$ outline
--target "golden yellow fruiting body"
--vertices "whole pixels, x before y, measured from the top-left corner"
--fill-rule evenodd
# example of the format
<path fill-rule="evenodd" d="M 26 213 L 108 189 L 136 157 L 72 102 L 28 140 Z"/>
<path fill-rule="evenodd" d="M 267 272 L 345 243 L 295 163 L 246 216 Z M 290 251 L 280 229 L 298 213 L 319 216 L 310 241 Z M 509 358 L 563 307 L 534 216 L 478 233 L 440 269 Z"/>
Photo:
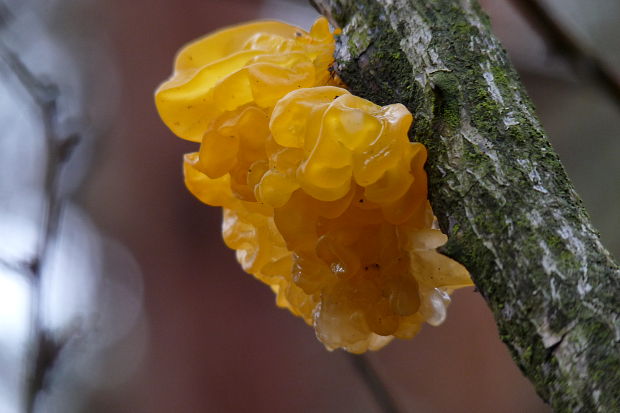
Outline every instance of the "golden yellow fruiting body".
<path fill-rule="evenodd" d="M 156 104 L 162 120 L 175 134 L 184 139 L 200 142 L 212 122 L 224 113 L 251 104 L 268 111 L 275 105 L 280 98 L 292 90 L 326 84 L 329 78 L 329 69 L 334 49 L 334 41 L 326 20 L 320 18 L 308 33 L 296 27 L 276 21 L 257 22 L 228 28 L 194 41 L 183 48 L 176 57 L 173 76 L 159 87 L 156 93 Z"/>
<path fill-rule="evenodd" d="M 468 272 L 459 264 L 435 251 L 448 240 L 433 224 L 434 217 L 427 199 L 427 178 L 423 167 L 427 154 L 423 144 L 409 142 L 407 134 L 413 119 L 404 105 L 378 106 L 339 87 L 327 85 L 334 44 L 325 19 L 320 18 L 309 33 L 284 23 L 264 22 L 229 28 L 185 46 L 177 58 L 174 75 L 157 90 L 156 101 L 161 117 L 172 130 L 182 138 L 201 142 L 200 151 L 184 156 L 185 185 L 202 202 L 224 208 L 223 235 L 226 245 L 235 250 L 243 269 L 269 285 L 276 294 L 278 303 L 314 326 L 318 337 L 328 349 L 341 348 L 357 353 L 380 348 L 394 337 L 413 338 L 425 321 L 436 325 L 443 321 L 451 290 L 472 284 Z"/>

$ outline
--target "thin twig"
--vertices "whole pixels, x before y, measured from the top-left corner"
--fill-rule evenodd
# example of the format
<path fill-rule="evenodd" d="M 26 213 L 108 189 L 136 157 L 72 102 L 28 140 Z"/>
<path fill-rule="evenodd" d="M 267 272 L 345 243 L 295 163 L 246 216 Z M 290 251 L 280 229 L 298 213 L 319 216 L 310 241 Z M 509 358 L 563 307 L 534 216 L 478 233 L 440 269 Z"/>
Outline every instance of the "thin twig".
<path fill-rule="evenodd" d="M 32 356 L 30 362 L 28 383 L 26 392 L 25 411 L 33 413 L 37 396 L 46 386 L 46 378 L 56 362 L 69 337 L 57 339 L 43 325 L 41 308 L 42 290 L 41 284 L 42 266 L 50 251 L 52 242 L 57 234 L 63 203 L 58 190 L 58 182 L 61 170 L 71 151 L 79 140 L 77 135 L 61 136 L 57 127 L 57 107 L 58 89 L 56 85 L 41 81 L 31 72 L 16 54 L 2 43 L 0 43 L 0 56 L 7 64 L 39 109 L 44 129 L 44 143 L 46 152 L 45 185 L 44 183 L 45 201 L 42 226 L 43 230 L 38 242 L 37 252 L 27 265 L 15 264 L 14 268 L 21 269 L 21 273 L 28 277 L 31 292 Z"/>
<path fill-rule="evenodd" d="M 0 258 L 0 266 L 4 267 L 5 269 L 14 273 L 21 274 L 26 274 L 31 271 L 30 264 L 22 262 L 13 262 Z"/>
<path fill-rule="evenodd" d="M 374 397 L 376 401 L 384 413 L 398 413 L 399 411 L 395 402 L 381 378 L 373 367 L 370 361 L 365 355 L 356 355 L 347 353 L 354 367 Z"/>
<path fill-rule="evenodd" d="M 539 0 L 510 0 L 525 18 L 550 46 L 554 50 L 565 57 L 576 72 L 586 75 L 595 81 L 598 86 L 611 96 L 614 101 L 620 106 L 620 78 L 609 68 L 607 64 L 594 53 L 588 50 L 566 29 L 559 23 Z"/>
<path fill-rule="evenodd" d="M 12 19 L 13 15 L 6 4 L 2 1 L 0 1 L 0 30 L 4 29 L 9 23 Z"/>

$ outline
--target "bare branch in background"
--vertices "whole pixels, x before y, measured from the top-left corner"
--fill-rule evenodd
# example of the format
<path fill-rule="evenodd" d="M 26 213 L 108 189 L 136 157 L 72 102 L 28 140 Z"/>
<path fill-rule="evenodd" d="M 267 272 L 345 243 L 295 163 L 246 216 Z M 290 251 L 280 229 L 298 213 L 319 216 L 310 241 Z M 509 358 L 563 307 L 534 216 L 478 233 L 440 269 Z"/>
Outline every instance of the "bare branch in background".
<path fill-rule="evenodd" d="M 593 52 L 588 50 L 559 22 L 553 16 L 539 0 L 510 0 L 525 18 L 549 45 L 552 50 L 565 57 L 577 73 L 590 78 L 620 106 L 620 80 L 615 72 L 611 70 L 605 62 Z"/>
<path fill-rule="evenodd" d="M 6 26 L 7 26 L 10 21 L 13 17 L 11 12 L 7 5 L 3 2 L 5 1 L 0 1 L 0 30 L 1 30 Z"/>
<path fill-rule="evenodd" d="M 357 355 L 348 353 L 345 355 L 349 358 L 355 369 L 373 396 L 375 400 L 380 407 L 382 412 L 387 413 L 398 413 L 399 410 L 395 401 L 385 384 L 377 372 L 373 367 L 371 362 L 366 355 Z"/>
<path fill-rule="evenodd" d="M 5 62 L 36 105 L 44 128 L 44 139 L 41 145 L 46 147 L 44 188 L 45 194 L 45 204 L 43 210 L 43 230 L 40 234 L 37 251 L 28 263 L 5 263 L 10 267 L 27 276 L 31 287 L 32 349 L 29 359 L 30 364 L 25 403 L 27 412 L 33 412 L 37 395 L 45 389 L 47 376 L 55 365 L 62 350 L 71 336 L 66 335 L 59 338 L 46 329 L 42 322 L 41 300 L 42 296 L 41 276 L 42 264 L 46 260 L 57 234 L 63 203 L 58 188 L 58 180 L 63 167 L 80 138 L 74 134 L 65 136 L 59 132 L 57 110 L 58 88 L 54 84 L 46 82 L 34 76 L 17 55 L 4 44 L 0 42 L 0 56 Z"/>

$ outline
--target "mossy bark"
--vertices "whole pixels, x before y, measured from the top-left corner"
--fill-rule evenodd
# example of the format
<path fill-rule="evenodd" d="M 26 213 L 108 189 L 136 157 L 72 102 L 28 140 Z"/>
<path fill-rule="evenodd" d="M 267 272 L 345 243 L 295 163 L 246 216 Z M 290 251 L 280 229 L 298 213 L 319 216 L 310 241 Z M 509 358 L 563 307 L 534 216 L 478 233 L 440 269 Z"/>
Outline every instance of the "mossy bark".
<path fill-rule="evenodd" d="M 536 116 L 532 105 L 501 45 L 491 33 L 489 22 L 475 0 L 313 0 L 317 9 L 343 30 L 337 41 L 335 70 L 352 92 L 380 104 L 402 102 L 412 111 L 416 120 L 409 137 L 429 147 L 428 170 L 431 202 L 441 227 L 451 239 L 442 251 L 466 266 L 495 315 L 502 340 L 508 345 L 517 364 L 533 383 L 541 396 L 558 412 L 620 412 L 620 269 L 604 247 Z"/>

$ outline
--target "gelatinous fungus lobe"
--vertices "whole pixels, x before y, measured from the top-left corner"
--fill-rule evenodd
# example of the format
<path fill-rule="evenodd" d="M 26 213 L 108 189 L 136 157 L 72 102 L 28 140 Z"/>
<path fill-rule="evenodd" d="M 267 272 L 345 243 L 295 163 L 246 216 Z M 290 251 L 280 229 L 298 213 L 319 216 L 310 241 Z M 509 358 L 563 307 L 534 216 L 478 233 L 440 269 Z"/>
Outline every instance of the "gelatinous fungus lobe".
<path fill-rule="evenodd" d="M 357 353 L 380 348 L 395 337 L 410 338 L 418 332 L 424 322 L 436 325 L 444 320 L 450 292 L 472 283 L 464 267 L 436 251 L 448 238 L 433 226 L 434 217 L 427 199 L 426 150 L 422 144 L 409 142 L 407 134 L 413 119 L 408 110 L 400 103 L 381 107 L 349 93 L 329 77 L 335 42 L 324 17 L 318 20 L 309 33 L 281 22 L 258 22 L 226 29 L 187 45 L 177 56 L 173 76 L 158 89 L 155 100 L 162 119 L 178 137 L 200 142 L 200 151 L 184 156 L 185 185 L 203 203 L 224 208 L 223 239 L 234 250 L 243 269 L 271 287 L 277 298 L 277 304 L 290 310 L 315 328 L 316 334 L 328 349 L 341 348 Z"/>

